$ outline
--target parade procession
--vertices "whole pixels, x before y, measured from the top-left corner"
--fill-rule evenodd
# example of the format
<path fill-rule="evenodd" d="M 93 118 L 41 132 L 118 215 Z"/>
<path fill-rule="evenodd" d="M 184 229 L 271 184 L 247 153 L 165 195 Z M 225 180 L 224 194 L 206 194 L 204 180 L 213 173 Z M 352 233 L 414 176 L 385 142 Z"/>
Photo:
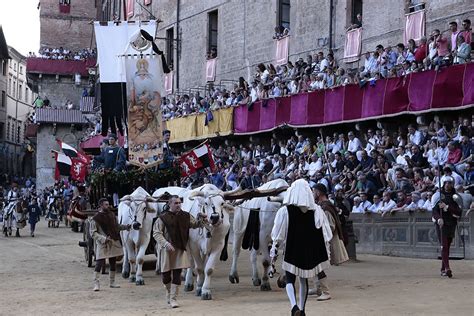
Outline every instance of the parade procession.
<path fill-rule="evenodd" d="M 474 45 L 470 20 L 474 17 L 474 2 L 466 0 L 429 1 L 231 0 L 27 0 L 0 4 L 0 228 L 1 315 L 238 315 L 244 313 L 262 315 L 471 315 L 474 286 Z"/>

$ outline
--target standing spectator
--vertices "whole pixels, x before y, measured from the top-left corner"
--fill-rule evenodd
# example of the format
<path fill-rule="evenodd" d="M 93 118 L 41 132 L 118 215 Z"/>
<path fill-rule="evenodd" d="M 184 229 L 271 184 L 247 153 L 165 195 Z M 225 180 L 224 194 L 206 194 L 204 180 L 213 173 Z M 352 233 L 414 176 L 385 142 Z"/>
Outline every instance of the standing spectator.
<path fill-rule="evenodd" d="M 424 60 L 426 58 L 428 49 L 427 44 L 427 38 L 423 36 L 420 40 L 420 44 L 418 48 L 416 50 L 414 55 L 416 63 L 422 63 Z"/>
<path fill-rule="evenodd" d="M 457 50 L 457 38 L 460 33 L 460 31 L 458 31 L 458 27 L 457 22 L 453 21 L 449 23 L 449 27 L 451 32 L 451 51 L 453 52 Z"/>
<path fill-rule="evenodd" d="M 461 33 L 464 38 L 466 43 L 470 45 L 472 41 L 472 37 L 471 22 L 469 19 L 466 19 L 462 21 L 462 23 L 463 29 Z"/>

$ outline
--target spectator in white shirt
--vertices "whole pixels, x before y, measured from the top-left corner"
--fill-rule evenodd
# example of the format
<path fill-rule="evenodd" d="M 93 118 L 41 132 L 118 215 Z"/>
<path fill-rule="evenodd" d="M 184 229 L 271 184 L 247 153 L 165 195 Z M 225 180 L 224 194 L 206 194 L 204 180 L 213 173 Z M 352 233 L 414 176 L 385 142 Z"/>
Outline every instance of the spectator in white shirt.
<path fill-rule="evenodd" d="M 355 203 L 353 209 L 352 213 L 364 213 L 369 212 L 369 209 L 372 204 L 367 199 L 367 195 L 365 192 L 361 191 L 359 192 L 360 204 L 359 202 L 356 206 L 356 201 L 357 197 L 353 199 Z"/>
<path fill-rule="evenodd" d="M 366 59 L 364 65 L 364 71 L 360 74 L 363 76 L 375 72 L 377 69 L 377 59 L 369 52 L 367 52 L 365 56 Z"/>
<path fill-rule="evenodd" d="M 356 137 L 352 131 L 351 130 L 348 134 L 349 141 L 348 144 L 347 151 L 351 152 L 352 153 L 356 153 L 362 149 L 362 146 L 360 140 Z M 361 160 L 359 156 L 358 158 L 359 162 Z"/>
<path fill-rule="evenodd" d="M 415 128 L 414 125 L 410 124 L 408 127 L 409 136 L 408 134 L 409 141 L 412 145 L 413 144 L 420 146 L 420 145 L 422 141 L 422 133 Z"/>
<path fill-rule="evenodd" d="M 374 213 L 380 213 L 383 205 L 383 201 L 381 199 L 379 195 L 374 195 L 373 198 L 374 203 L 368 208 L 369 212 Z"/>
<path fill-rule="evenodd" d="M 425 202 L 421 208 L 420 207 L 419 211 L 424 212 L 424 211 L 431 212 L 433 208 L 432 203 L 431 205 L 431 200 L 433 193 L 430 191 L 428 191 L 422 194 L 422 198 Z"/>
<path fill-rule="evenodd" d="M 423 207 L 425 203 L 425 200 L 421 198 L 421 194 L 420 193 L 415 191 L 411 193 L 412 198 L 412 202 L 405 208 L 407 211 L 420 211 Z"/>
<path fill-rule="evenodd" d="M 383 201 L 382 206 L 380 210 L 382 214 L 382 216 L 396 207 L 396 202 L 391 199 L 391 192 L 389 191 L 385 191 L 383 194 Z"/>
<path fill-rule="evenodd" d="M 311 177 L 315 176 L 315 174 L 321 170 L 323 166 L 321 158 L 318 158 L 317 154 L 316 153 L 311 156 L 311 162 L 309 165 L 309 170 L 308 175 Z"/>

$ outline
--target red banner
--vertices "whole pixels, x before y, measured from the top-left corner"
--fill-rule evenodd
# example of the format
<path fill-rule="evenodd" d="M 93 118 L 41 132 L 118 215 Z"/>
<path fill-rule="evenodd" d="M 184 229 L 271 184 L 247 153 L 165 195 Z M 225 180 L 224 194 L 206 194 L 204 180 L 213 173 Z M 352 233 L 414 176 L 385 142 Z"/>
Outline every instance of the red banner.
<path fill-rule="evenodd" d="M 367 119 L 381 118 L 388 115 L 392 116 L 407 113 L 414 113 L 435 110 L 453 109 L 472 106 L 474 102 L 474 64 L 464 64 L 443 68 L 440 72 L 430 71 L 415 73 L 402 77 L 378 80 L 372 84 L 369 83 L 362 87 L 355 84 L 337 88 L 317 91 L 255 102 L 252 107 L 240 106 L 234 109 L 234 134 L 251 134 L 272 130 L 280 126 L 285 125 L 296 127 L 314 127 Z"/>

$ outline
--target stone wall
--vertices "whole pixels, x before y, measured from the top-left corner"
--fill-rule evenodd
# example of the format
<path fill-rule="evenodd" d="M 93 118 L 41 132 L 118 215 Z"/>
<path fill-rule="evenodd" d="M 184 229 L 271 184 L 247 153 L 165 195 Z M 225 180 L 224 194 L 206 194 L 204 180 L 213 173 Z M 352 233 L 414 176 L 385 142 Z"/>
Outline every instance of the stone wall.
<path fill-rule="evenodd" d="M 225 78 L 235 80 L 240 76 L 250 80 L 255 71 L 255 66 L 261 62 L 270 63 L 274 55 L 275 44 L 272 38 L 277 19 L 277 0 L 232 1 L 224 0 L 180 0 L 180 64 L 179 89 L 186 89 L 204 85 L 205 55 L 207 51 L 208 31 L 208 13 L 218 9 L 218 59 L 216 83 Z M 329 48 L 329 0 L 300 0 L 291 2 L 290 21 L 291 26 L 290 61 L 321 50 L 327 53 Z M 377 44 L 388 45 L 395 45 L 403 40 L 403 33 L 405 22 L 405 8 L 404 1 L 383 0 L 363 0 L 363 23 L 364 27 L 362 51 L 373 50 Z M 426 10 L 428 34 L 435 28 L 446 30 L 450 21 L 474 17 L 474 2 L 469 0 L 434 0 L 427 2 Z M 346 30 L 351 22 L 352 0 L 333 0 L 334 5 L 333 24 L 333 48 L 337 59 L 342 59 Z M 152 5 L 148 7 L 161 22 L 158 29 L 158 37 L 165 37 L 167 29 L 174 27 L 176 37 L 176 0 L 153 0 Z M 140 7 L 135 5 L 136 18 L 146 16 Z M 165 49 L 165 40 L 158 40 L 159 47 Z M 358 64 L 347 65 L 352 67 Z"/>
<path fill-rule="evenodd" d="M 59 139 L 76 148 L 78 148 L 79 140 L 82 135 L 82 131 L 77 131 L 71 130 L 71 125 L 57 125 L 55 132 L 53 126 L 48 124 L 43 124 L 39 126 L 37 135 L 36 172 L 37 188 L 43 189 L 54 184 L 55 164 L 55 160 L 51 150 L 61 151 L 55 139 Z"/>
<path fill-rule="evenodd" d="M 357 253 L 362 253 L 408 257 L 425 258 L 437 258 L 440 254 L 440 248 L 437 237 L 435 227 L 431 218 L 431 213 L 401 213 L 393 215 L 389 215 L 383 218 L 377 214 L 351 214 L 350 218 L 353 222 L 354 232 L 357 237 Z M 458 225 L 455 238 L 451 247 L 450 256 L 456 258 L 463 258 L 465 249 L 465 259 L 474 259 L 474 214 L 470 214 L 470 217 L 463 216 Z"/>
<path fill-rule="evenodd" d="M 35 81 L 38 85 L 38 94 L 43 100 L 46 96 L 50 101 L 51 106 L 64 107 L 65 103 L 69 100 L 73 103 L 76 108 L 79 108 L 79 105 L 82 94 L 83 88 L 88 88 L 88 77 L 82 77 L 80 86 L 75 84 L 73 75 L 67 76 L 59 76 L 58 79 L 53 75 L 42 75 L 40 79 L 35 73 Z"/>
<path fill-rule="evenodd" d="M 59 13 L 59 2 L 56 0 L 42 0 L 40 8 L 40 39 L 41 47 L 57 48 L 62 47 L 72 50 L 78 50 L 90 47 L 91 43 L 95 46 L 95 41 L 91 41 L 93 34 L 93 25 L 88 22 L 95 20 L 97 15 L 96 0 L 89 0 L 71 1 L 70 14 Z"/>

